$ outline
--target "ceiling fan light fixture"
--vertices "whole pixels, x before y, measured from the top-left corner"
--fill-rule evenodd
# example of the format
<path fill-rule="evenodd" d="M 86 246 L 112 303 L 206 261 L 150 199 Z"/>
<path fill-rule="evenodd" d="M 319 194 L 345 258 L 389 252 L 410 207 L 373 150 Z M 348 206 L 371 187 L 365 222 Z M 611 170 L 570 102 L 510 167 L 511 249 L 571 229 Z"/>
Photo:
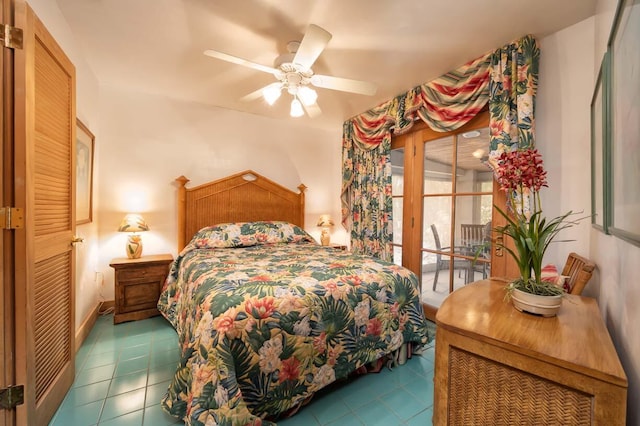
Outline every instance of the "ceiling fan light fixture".
<path fill-rule="evenodd" d="M 485 155 L 485 151 L 482 149 L 476 149 L 472 154 L 472 156 L 478 159 L 480 159 L 484 157 Z"/>
<path fill-rule="evenodd" d="M 270 85 L 270 86 L 265 87 L 262 94 L 265 100 L 269 105 L 273 105 L 281 95 L 281 87 L 279 86 Z"/>
<path fill-rule="evenodd" d="M 305 114 L 304 113 L 301 102 L 296 98 L 294 98 L 291 103 L 291 108 L 290 113 L 291 117 L 300 117 Z"/>
<path fill-rule="evenodd" d="M 481 134 L 480 132 L 476 130 L 471 130 L 473 131 L 469 131 L 462 134 L 463 137 L 467 139 L 476 138 L 480 136 Z"/>
<path fill-rule="evenodd" d="M 318 96 L 315 90 L 307 86 L 303 86 L 298 89 L 298 96 L 303 104 L 307 106 L 314 104 L 316 101 Z"/>

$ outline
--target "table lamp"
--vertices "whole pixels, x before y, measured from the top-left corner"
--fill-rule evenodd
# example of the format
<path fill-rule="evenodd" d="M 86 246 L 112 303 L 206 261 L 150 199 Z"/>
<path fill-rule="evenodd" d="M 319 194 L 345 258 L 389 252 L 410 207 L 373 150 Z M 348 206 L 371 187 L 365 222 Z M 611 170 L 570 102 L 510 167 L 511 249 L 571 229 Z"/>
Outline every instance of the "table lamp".
<path fill-rule="evenodd" d="M 320 215 L 317 225 L 318 227 L 322 227 L 321 238 L 321 242 L 322 246 L 328 246 L 330 243 L 330 231 L 329 227 L 334 226 L 334 223 L 331 217 L 327 214 Z"/>
<path fill-rule="evenodd" d="M 140 235 L 136 234 L 138 232 L 148 231 L 149 227 L 140 214 L 127 214 L 119 225 L 118 232 L 130 232 L 126 246 L 126 253 L 128 258 L 136 259 L 141 257 L 143 247 Z"/>

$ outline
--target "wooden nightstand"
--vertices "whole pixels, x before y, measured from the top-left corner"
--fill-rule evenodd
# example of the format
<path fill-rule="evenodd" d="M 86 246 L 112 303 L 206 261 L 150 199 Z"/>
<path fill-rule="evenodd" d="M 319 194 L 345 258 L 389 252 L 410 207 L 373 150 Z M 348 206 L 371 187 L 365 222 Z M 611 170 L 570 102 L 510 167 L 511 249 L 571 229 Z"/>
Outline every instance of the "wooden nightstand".
<path fill-rule="evenodd" d="M 148 318 L 159 314 L 156 307 L 163 284 L 169 272 L 170 265 L 173 260 L 172 256 L 168 254 L 144 256 L 138 259 L 120 258 L 113 259 L 109 265 L 115 269 L 115 301 L 114 324 L 123 322 Z"/>

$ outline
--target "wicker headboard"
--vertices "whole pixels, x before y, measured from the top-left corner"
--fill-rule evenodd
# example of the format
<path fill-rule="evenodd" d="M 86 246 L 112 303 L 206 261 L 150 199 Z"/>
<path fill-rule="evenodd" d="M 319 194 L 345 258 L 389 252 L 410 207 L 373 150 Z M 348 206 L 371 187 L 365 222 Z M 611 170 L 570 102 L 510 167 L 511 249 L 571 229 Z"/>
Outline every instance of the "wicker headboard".
<path fill-rule="evenodd" d="M 250 170 L 236 174 L 192 188 L 184 187 L 190 180 L 183 176 L 175 179 L 179 186 L 177 203 L 178 207 L 178 251 L 181 251 L 194 234 L 203 227 L 220 223 L 258 221 L 267 220 L 287 221 L 304 228 L 305 184 L 298 185 L 299 193 L 290 190 Z"/>

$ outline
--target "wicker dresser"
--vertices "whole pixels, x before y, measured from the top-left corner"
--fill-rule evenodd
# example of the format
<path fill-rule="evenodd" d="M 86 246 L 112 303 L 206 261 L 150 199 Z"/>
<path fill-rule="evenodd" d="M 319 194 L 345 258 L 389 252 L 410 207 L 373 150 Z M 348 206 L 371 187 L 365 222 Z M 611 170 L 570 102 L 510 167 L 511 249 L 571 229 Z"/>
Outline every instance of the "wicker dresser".
<path fill-rule="evenodd" d="M 557 317 L 545 318 L 519 312 L 504 298 L 504 282 L 496 280 L 485 280 L 474 283 L 454 292 L 444 301 L 437 314 L 434 413 L 434 425 L 500 425 L 504 424 L 587 425 L 624 425 L 626 416 L 627 380 L 601 316 L 595 299 L 577 296 L 567 296 Z"/>

